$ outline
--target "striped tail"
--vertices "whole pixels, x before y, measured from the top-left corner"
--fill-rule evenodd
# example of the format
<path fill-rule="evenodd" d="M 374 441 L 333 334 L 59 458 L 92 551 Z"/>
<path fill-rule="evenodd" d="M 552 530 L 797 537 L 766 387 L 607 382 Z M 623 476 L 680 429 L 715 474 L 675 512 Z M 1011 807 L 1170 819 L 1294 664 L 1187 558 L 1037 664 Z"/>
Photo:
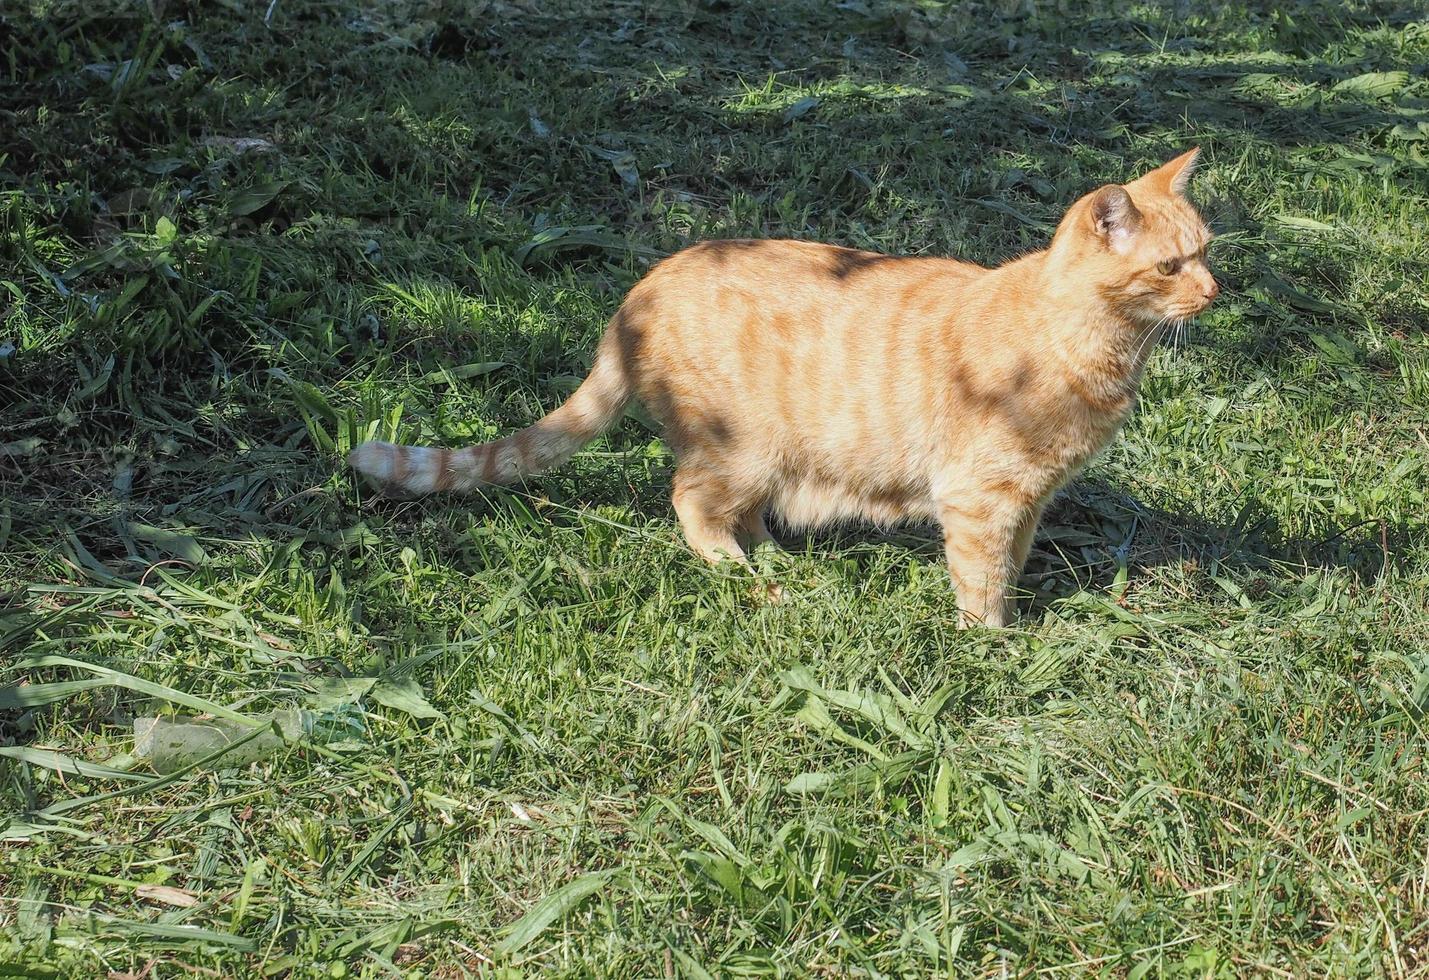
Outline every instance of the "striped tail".
<path fill-rule="evenodd" d="M 564 404 L 529 427 L 498 441 L 455 449 L 401 446 L 372 440 L 355 447 L 347 457 L 350 465 L 386 492 L 413 495 L 447 491 L 467 491 L 484 484 L 509 485 L 564 462 L 588 442 L 618 419 L 634 393 L 617 352 L 604 344 L 589 375 Z"/>

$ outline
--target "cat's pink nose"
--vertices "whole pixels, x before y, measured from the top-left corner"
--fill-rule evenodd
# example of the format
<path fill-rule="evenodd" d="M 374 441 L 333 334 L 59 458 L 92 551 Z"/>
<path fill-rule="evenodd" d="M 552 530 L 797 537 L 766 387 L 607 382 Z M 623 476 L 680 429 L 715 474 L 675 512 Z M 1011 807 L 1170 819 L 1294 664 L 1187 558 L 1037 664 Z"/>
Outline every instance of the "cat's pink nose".
<path fill-rule="evenodd" d="M 1205 287 L 1203 287 L 1203 293 L 1207 302 L 1214 300 L 1218 295 L 1220 291 L 1220 287 L 1214 279 L 1210 279 Z"/>

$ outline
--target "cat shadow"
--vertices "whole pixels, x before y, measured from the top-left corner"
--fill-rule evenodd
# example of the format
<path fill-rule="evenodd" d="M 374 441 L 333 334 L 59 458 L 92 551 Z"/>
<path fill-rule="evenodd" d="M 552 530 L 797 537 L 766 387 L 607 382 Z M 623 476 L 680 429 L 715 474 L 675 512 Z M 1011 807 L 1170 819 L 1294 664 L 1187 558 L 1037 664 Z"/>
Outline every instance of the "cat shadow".
<path fill-rule="evenodd" d="M 1360 583 L 1373 581 L 1398 563 L 1409 542 L 1408 529 L 1376 521 L 1348 525 L 1317 539 L 1287 534 L 1267 504 L 1252 492 L 1243 496 L 1229 521 L 1208 517 L 1190 501 L 1150 494 L 1143 497 L 1094 477 L 1076 480 L 1057 495 L 1046 510 L 1018 587 L 1035 608 L 1082 590 L 1110 590 L 1124 573 L 1127 582 L 1149 579 L 1158 569 L 1176 566 L 1191 574 L 1233 574 L 1234 578 L 1278 577 L 1289 567 L 1301 575 L 1310 568 L 1332 569 Z M 944 562 L 941 535 L 933 525 L 912 525 L 885 530 L 864 525 L 846 525 L 803 534 L 775 531 L 782 545 L 791 550 L 843 555 L 857 560 L 885 547 L 901 547 L 917 558 L 939 566 Z"/>

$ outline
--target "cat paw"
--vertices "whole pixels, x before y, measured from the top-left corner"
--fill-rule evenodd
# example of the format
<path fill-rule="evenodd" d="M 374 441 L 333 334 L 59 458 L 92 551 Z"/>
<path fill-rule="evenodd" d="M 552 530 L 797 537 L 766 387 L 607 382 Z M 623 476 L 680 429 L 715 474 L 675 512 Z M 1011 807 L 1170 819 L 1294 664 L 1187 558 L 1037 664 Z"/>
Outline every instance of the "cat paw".
<path fill-rule="evenodd" d="M 777 605 L 783 602 L 784 592 L 782 586 L 774 582 L 758 582 L 751 590 L 751 596 L 758 605 Z"/>

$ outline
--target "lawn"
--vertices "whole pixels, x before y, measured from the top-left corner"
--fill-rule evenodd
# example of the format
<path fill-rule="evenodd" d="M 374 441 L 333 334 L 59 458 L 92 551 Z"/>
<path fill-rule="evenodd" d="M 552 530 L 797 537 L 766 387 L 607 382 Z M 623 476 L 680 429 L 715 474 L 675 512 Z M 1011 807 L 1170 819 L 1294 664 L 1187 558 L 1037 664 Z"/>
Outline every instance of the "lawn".
<path fill-rule="evenodd" d="M 1429 975 L 1429 505 L 1429 8 L 1422 3 L 1044 3 L 434 0 L 3 1 L 0 60 L 0 974 L 35 977 L 318 976 L 1273 976 Z M 1102 183 L 1123 181 L 1195 144 L 1204 148 L 1192 194 L 1212 222 L 1222 296 L 1179 343 L 1157 350 L 1128 427 L 1054 506 L 1035 545 L 1014 629 L 959 631 L 936 533 L 921 527 L 789 535 L 761 571 L 784 585 L 777 605 L 736 570 L 708 568 L 684 547 L 669 503 L 670 453 L 638 412 L 557 471 L 518 490 L 408 502 L 374 499 L 342 465 L 346 449 L 369 436 L 456 446 L 528 425 L 572 391 L 622 293 L 660 256 L 707 237 L 794 236 L 886 251 L 1001 261 L 1043 244 L 1066 204 Z M 213 714 L 238 726 L 292 708 L 316 726 L 242 762 L 215 752 L 157 772 L 134 745 L 135 719 Z"/>

